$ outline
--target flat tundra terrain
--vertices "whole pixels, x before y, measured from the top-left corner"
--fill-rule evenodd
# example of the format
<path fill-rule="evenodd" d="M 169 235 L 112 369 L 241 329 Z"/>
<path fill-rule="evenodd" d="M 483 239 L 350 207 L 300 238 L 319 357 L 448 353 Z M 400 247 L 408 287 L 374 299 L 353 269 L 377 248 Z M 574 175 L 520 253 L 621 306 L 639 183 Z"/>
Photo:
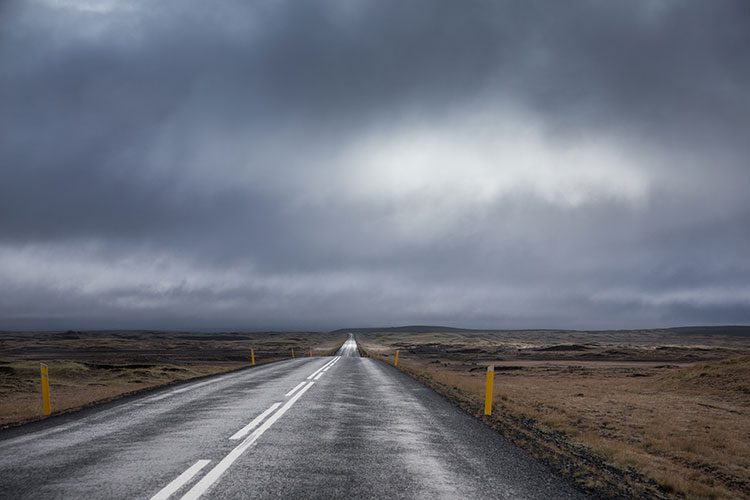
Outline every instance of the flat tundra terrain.
<path fill-rule="evenodd" d="M 707 498 L 750 498 L 750 327 L 597 332 L 533 331 L 509 331 L 483 332 L 425 328 L 405 329 L 363 330 L 356 333 L 364 353 L 392 364 L 394 352 L 399 349 L 399 368 L 440 392 L 561 473 L 576 480 L 583 487 L 608 496 L 632 496 Z M 494 412 L 491 418 L 481 416 L 487 366 L 491 364 L 495 366 Z"/>
<path fill-rule="evenodd" d="M 432 327 L 354 330 L 321 333 L 55 332 L 0 332 L 0 425 L 9 426 L 41 418 L 39 362 L 49 364 L 53 413 L 65 412 L 165 385 L 249 367 L 252 348 L 258 365 L 295 358 L 331 356 L 347 338 L 356 339 L 358 351 L 372 358 L 363 368 L 393 364 L 395 352 L 399 352 L 398 369 L 432 388 L 584 490 L 604 497 L 699 498 L 750 498 L 750 328 L 743 327 L 591 332 L 561 331 L 471 331 Z M 495 368 L 494 412 L 490 418 L 482 415 L 487 366 Z M 366 376 L 352 394 L 353 401 L 374 387 Z M 298 366 L 280 362 L 263 374 Z M 253 369 L 236 376 L 254 378 Z M 392 412 L 399 414 L 398 397 Z M 341 380 L 351 382 L 348 370 Z"/>
<path fill-rule="evenodd" d="M 54 413 L 65 412 L 159 386 L 239 369 L 250 365 L 252 348 L 257 365 L 291 358 L 293 349 L 296 357 L 331 355 L 346 338 L 346 334 L 312 333 L 212 333 L 121 331 L 83 332 L 63 332 L 0 332 L 0 427 L 41 419 L 40 362 L 49 365 L 52 407 Z"/>
<path fill-rule="evenodd" d="M 355 337 L 349 335 L 334 357 L 299 357 L 156 390 L 62 416 L 0 431 L 0 498 L 24 499 L 53 498 L 182 500 L 252 498 L 420 498 L 441 499 L 472 498 L 514 500 L 569 500 L 589 498 L 496 432 L 410 376 L 382 362 L 361 356 Z"/>

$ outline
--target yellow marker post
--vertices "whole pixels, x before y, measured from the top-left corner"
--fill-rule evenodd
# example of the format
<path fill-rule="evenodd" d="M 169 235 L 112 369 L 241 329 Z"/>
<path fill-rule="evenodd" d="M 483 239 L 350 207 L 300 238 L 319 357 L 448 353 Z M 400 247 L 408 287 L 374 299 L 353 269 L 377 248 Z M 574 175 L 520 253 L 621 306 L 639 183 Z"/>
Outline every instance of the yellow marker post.
<path fill-rule="evenodd" d="M 485 397 L 484 414 L 488 416 L 492 414 L 494 378 L 494 365 L 489 365 L 487 369 L 486 380 L 486 390 Z"/>
<path fill-rule="evenodd" d="M 309 347 L 309 357 L 313 357 L 312 349 L 313 348 Z"/>
<path fill-rule="evenodd" d="M 255 362 L 254 349 L 251 348 L 251 366 L 255 366 Z"/>
<path fill-rule="evenodd" d="M 291 356 L 294 360 L 295 356 L 294 348 L 291 348 Z"/>
<path fill-rule="evenodd" d="M 394 363 L 394 367 L 398 367 L 399 354 L 399 350 L 396 350 L 395 353 Z"/>
<path fill-rule="evenodd" d="M 51 413 L 50 390 L 49 385 L 48 366 L 44 363 L 40 364 L 41 374 L 41 387 L 43 407 L 43 412 L 44 416 L 49 416 Z"/>
<path fill-rule="evenodd" d="M 376 357 L 379 361 L 380 359 L 380 354 L 379 350 L 376 354 Z"/>

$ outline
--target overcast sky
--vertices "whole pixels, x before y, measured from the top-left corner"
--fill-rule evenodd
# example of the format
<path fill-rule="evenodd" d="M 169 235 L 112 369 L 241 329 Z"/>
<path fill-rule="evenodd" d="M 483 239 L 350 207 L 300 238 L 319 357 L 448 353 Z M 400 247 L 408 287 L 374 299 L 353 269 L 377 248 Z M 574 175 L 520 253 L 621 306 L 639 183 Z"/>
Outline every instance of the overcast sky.
<path fill-rule="evenodd" d="M 323 329 L 350 326 L 418 324 L 505 328 L 605 328 L 750 323 L 750 2 L 743 0 L 493 1 L 73 0 L 4 0 L 0 5 L 0 329 L 147 328 Z"/>

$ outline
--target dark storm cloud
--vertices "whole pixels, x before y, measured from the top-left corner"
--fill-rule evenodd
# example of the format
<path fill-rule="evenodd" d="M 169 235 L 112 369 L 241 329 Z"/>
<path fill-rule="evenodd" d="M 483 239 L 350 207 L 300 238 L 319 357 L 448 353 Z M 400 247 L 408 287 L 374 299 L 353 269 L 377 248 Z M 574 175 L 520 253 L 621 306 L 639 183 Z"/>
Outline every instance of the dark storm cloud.
<path fill-rule="evenodd" d="M 331 327 L 344 324 L 444 323 L 471 326 L 615 327 L 750 321 L 750 292 L 748 170 L 750 9 L 745 2 L 515 2 L 220 2 L 214 3 L 49 0 L 5 3 L 0 18 L 0 327 L 132 326 L 137 327 Z"/>

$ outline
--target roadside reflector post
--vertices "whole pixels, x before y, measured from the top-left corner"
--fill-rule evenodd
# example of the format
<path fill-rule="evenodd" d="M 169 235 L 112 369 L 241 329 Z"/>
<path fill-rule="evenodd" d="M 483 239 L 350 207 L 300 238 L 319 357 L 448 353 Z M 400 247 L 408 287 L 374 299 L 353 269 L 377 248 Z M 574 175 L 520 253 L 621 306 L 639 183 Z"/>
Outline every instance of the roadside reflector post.
<path fill-rule="evenodd" d="M 251 366 L 255 366 L 255 362 L 254 349 L 251 348 Z"/>
<path fill-rule="evenodd" d="M 309 357 L 313 357 L 312 349 L 313 348 L 309 347 Z"/>
<path fill-rule="evenodd" d="M 489 365 L 487 369 L 486 378 L 486 391 L 485 396 L 484 415 L 488 416 L 492 414 L 493 398 L 494 376 L 494 365 Z"/>
<path fill-rule="evenodd" d="M 291 356 L 294 360 L 295 356 L 294 348 L 291 348 Z"/>
<path fill-rule="evenodd" d="M 394 367 L 398 367 L 399 354 L 399 350 L 396 350 L 395 352 L 394 363 Z"/>
<path fill-rule="evenodd" d="M 48 367 L 45 363 L 40 364 L 41 376 L 41 387 L 43 408 L 43 412 L 44 416 L 49 416 L 51 413 L 50 390 L 49 385 Z"/>
<path fill-rule="evenodd" d="M 376 354 L 376 357 L 379 361 L 380 359 L 380 354 L 379 350 Z"/>

